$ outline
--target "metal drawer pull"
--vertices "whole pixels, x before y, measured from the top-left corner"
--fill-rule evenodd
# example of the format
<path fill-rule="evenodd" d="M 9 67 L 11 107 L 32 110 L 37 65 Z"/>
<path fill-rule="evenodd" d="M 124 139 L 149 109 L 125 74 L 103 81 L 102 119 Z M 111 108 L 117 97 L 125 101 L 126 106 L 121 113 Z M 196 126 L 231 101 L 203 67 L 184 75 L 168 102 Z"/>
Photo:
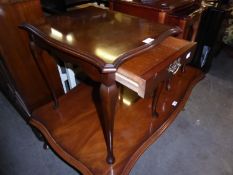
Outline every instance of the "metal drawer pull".
<path fill-rule="evenodd" d="M 176 60 L 171 64 L 169 65 L 168 72 L 172 73 L 173 75 L 176 74 L 181 66 L 180 59 L 177 60 Z"/>

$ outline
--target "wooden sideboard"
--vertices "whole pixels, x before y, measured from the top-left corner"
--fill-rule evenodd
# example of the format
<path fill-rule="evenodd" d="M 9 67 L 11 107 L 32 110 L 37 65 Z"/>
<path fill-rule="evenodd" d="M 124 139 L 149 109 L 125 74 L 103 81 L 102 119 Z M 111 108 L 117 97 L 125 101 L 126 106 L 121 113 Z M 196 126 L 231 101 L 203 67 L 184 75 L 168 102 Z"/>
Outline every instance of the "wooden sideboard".
<path fill-rule="evenodd" d="M 26 119 L 31 115 L 31 111 L 46 103 L 51 100 L 49 91 L 36 65 L 29 48 L 28 43 L 28 39 L 26 33 L 18 28 L 21 23 L 26 21 L 34 24 L 41 23 L 44 19 L 39 0 L 22 0 L 14 1 L 6 0 L 0 2 L 0 73 L 1 82 L 6 82 L 0 84 L 0 88 L 13 103 L 25 118 Z M 54 76 L 53 77 L 52 81 L 54 84 L 55 90 L 58 96 L 63 94 L 63 90 L 60 82 L 60 78 L 56 68 L 56 64 L 50 59 L 46 59 L 47 65 Z"/>
<path fill-rule="evenodd" d="M 155 1 L 151 0 L 147 1 L 137 0 L 129 0 L 131 1 L 123 0 L 110 0 L 110 8 L 113 10 L 140 17 L 148 19 L 164 24 L 172 25 L 176 25 L 180 27 L 183 31 L 179 36 L 181 38 L 186 39 L 191 41 L 195 41 L 196 36 L 199 25 L 201 15 L 204 8 L 200 6 L 200 1 L 190 0 L 185 1 L 181 0 L 177 1 L 170 0 L 166 1 L 162 0 Z"/>

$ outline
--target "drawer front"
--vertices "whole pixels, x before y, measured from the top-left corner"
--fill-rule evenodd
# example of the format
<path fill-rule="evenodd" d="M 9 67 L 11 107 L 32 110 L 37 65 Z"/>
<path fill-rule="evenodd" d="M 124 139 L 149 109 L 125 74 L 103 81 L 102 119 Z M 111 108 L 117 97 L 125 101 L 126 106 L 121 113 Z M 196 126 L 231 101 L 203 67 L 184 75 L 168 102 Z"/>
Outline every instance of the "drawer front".
<path fill-rule="evenodd" d="M 183 71 L 181 70 L 185 68 L 185 65 L 192 61 L 193 54 L 194 56 L 195 47 L 192 47 L 182 54 L 171 63 L 159 72 L 155 72 L 154 75 L 149 78 L 145 80 L 145 84 L 144 87 L 138 87 L 140 88 L 138 89 L 143 88 L 144 93 L 139 94 L 140 97 L 145 98 L 152 96 L 156 87 L 157 87 L 159 83 L 169 79 L 170 78 L 175 75 L 178 71 Z"/>
<path fill-rule="evenodd" d="M 195 48 L 195 43 L 187 41 L 172 37 L 169 37 L 160 44 L 147 52 L 143 54 L 137 56 L 124 64 L 117 70 L 116 74 L 116 81 L 134 91 L 142 98 L 150 97 L 154 92 L 155 88 L 157 87 L 160 82 L 167 80 L 177 73 L 181 69 L 188 63 L 192 60 Z"/>

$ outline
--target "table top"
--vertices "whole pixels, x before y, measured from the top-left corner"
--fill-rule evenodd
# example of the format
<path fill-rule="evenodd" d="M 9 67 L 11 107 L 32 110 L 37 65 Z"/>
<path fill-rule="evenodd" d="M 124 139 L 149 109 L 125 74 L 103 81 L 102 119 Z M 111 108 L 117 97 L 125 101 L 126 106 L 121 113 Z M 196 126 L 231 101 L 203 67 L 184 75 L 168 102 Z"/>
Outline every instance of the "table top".
<path fill-rule="evenodd" d="M 149 7 L 147 8 L 152 8 L 158 11 L 163 11 L 169 13 L 171 13 L 175 11 L 180 10 L 184 8 L 192 6 L 194 4 L 195 0 L 115 0 L 115 1 L 122 2 L 126 2 L 137 5 L 144 6 Z M 114 0 L 112 1 L 114 2 Z"/>
<path fill-rule="evenodd" d="M 125 60 L 134 55 L 150 48 L 159 43 L 169 35 L 180 32 L 179 28 L 175 27 L 170 27 L 140 18 L 131 16 L 121 13 L 93 7 L 84 8 L 57 16 L 48 17 L 45 23 L 37 26 L 33 26 L 29 24 L 22 24 L 21 27 L 29 31 L 38 37 L 41 38 L 54 47 L 62 50 L 80 58 L 86 61 L 88 61 L 102 69 L 115 69 Z"/>

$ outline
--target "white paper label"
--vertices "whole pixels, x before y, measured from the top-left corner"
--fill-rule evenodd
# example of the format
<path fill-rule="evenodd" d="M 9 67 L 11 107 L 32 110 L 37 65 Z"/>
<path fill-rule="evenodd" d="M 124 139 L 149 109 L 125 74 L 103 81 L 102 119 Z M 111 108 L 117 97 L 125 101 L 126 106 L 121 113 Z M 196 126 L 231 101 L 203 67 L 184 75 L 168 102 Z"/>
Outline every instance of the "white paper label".
<path fill-rule="evenodd" d="M 154 39 L 152 38 L 146 38 L 146 39 L 141 42 L 143 42 L 147 44 L 148 44 L 154 41 Z"/>
<path fill-rule="evenodd" d="M 178 102 L 177 101 L 173 101 L 172 104 L 172 106 L 175 106 L 173 107 L 177 106 Z"/>
<path fill-rule="evenodd" d="M 191 52 L 190 52 L 186 55 L 186 59 L 187 59 L 191 56 Z"/>

